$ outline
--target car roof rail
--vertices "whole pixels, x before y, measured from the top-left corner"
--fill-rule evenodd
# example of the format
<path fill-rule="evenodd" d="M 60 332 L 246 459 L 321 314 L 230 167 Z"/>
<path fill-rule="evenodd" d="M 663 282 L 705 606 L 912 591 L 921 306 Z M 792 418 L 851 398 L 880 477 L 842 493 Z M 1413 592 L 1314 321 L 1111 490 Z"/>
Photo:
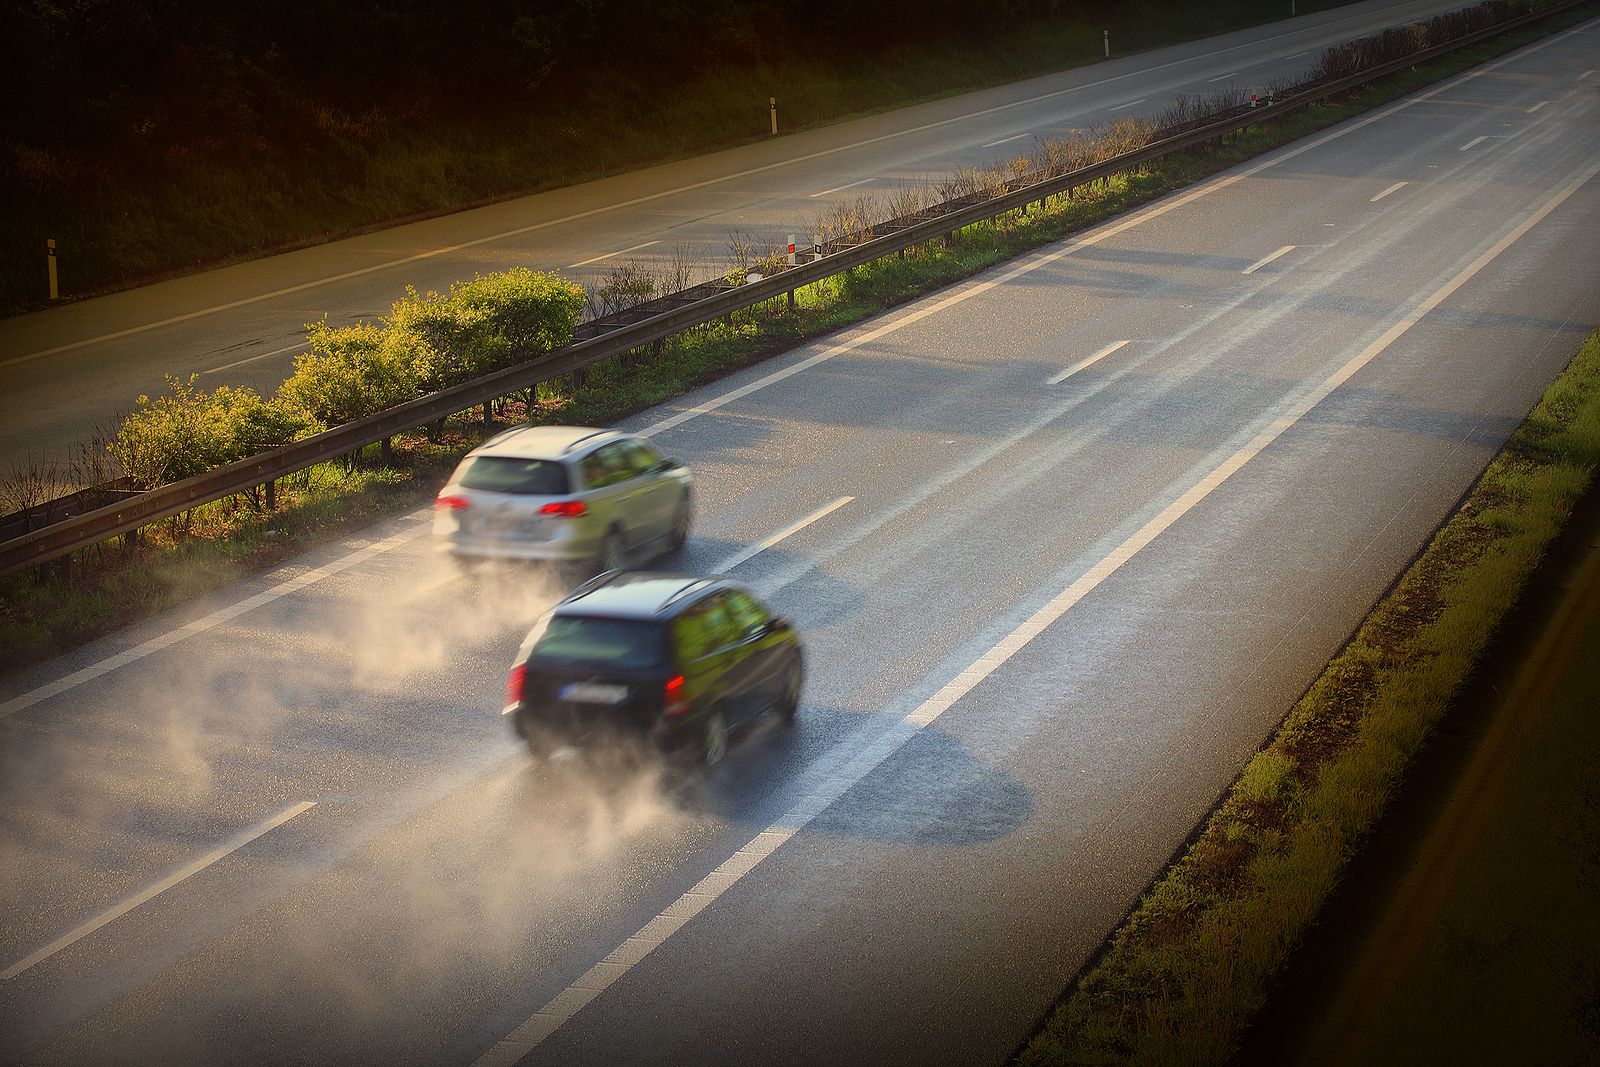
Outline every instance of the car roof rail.
<path fill-rule="evenodd" d="M 622 572 L 622 568 L 615 568 L 610 570 L 603 571 L 585 580 L 564 598 L 565 601 L 571 601 L 579 598 L 610 582 L 615 577 Z"/>
<path fill-rule="evenodd" d="M 663 610 L 680 601 L 690 595 L 722 579 L 722 575 L 696 578 L 681 589 L 663 601 L 659 610 Z"/>
<path fill-rule="evenodd" d="M 609 434 L 617 433 L 618 431 L 611 429 L 600 429 L 592 432 L 576 439 L 568 444 L 563 450 L 563 454 L 569 454 L 577 448 L 593 438 Z"/>

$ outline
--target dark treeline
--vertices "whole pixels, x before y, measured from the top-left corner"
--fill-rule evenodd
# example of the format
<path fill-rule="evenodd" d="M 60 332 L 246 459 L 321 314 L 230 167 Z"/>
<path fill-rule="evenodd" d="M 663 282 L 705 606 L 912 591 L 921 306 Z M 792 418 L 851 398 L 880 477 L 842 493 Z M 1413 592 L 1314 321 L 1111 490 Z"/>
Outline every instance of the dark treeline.
<path fill-rule="evenodd" d="M 149 153 L 248 152 L 384 122 L 439 119 L 464 110 L 582 104 L 589 97 L 614 105 L 636 93 L 659 93 L 713 64 L 780 62 L 801 53 L 865 57 L 889 43 L 916 46 L 968 34 L 980 12 L 984 33 L 1027 19 L 1092 11 L 1086 0 L 991 0 L 979 7 L 966 0 L 752 0 L 736 3 L 693 3 L 686 0 L 453 0 L 20 0 L 0 6 L 0 78 L 5 80 L 4 137 L 15 144 L 48 150 Z"/>

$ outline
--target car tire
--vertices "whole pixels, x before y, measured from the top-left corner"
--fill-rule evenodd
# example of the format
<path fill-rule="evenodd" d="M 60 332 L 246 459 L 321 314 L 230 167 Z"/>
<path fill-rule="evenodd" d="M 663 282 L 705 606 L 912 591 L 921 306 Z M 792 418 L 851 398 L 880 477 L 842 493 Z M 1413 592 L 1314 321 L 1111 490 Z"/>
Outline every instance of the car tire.
<path fill-rule="evenodd" d="M 785 672 L 783 686 L 777 705 L 777 710 L 785 725 L 794 721 L 800 706 L 800 697 L 803 684 L 803 668 L 797 657 L 788 667 Z"/>
<path fill-rule="evenodd" d="M 674 513 L 668 537 L 669 552 L 681 550 L 688 540 L 692 517 L 692 509 L 689 497 L 686 492 Z"/>
<path fill-rule="evenodd" d="M 707 715 L 703 728 L 701 743 L 701 761 L 706 768 L 711 768 L 722 762 L 726 756 L 728 748 L 729 730 L 727 719 L 721 709 L 714 709 Z"/>
<path fill-rule="evenodd" d="M 602 540 L 599 555 L 597 560 L 598 570 L 602 573 L 623 568 L 627 561 L 626 548 L 620 533 L 616 528 L 611 528 Z"/>

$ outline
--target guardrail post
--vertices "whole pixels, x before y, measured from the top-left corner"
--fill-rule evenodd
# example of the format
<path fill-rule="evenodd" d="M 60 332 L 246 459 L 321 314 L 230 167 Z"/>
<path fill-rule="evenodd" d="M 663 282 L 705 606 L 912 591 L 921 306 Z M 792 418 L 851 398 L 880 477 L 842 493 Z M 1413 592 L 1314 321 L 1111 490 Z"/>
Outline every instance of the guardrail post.
<path fill-rule="evenodd" d="M 275 491 L 276 479 L 269 479 L 264 485 L 264 491 L 265 509 L 269 512 L 274 511 L 276 506 L 276 495 Z M 132 536 L 138 532 L 134 531 Z"/>

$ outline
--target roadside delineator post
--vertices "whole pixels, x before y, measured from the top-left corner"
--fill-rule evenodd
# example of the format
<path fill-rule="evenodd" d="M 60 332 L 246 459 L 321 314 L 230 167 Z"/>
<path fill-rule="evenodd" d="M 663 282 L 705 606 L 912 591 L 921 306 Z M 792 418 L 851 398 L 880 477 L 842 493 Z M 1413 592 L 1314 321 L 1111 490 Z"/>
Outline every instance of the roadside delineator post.
<path fill-rule="evenodd" d="M 47 239 L 47 266 L 49 299 L 54 301 L 59 299 L 56 239 Z"/>
<path fill-rule="evenodd" d="M 1103 30 L 1104 44 L 1104 52 L 1105 58 L 1110 58 L 1109 30 Z"/>
<path fill-rule="evenodd" d="M 1253 93 L 1251 96 L 1250 107 L 1253 109 L 1257 107 L 1258 105 L 1257 95 Z"/>
<path fill-rule="evenodd" d="M 778 132 L 778 122 L 775 97 L 769 97 L 769 102 L 771 126 L 771 134 L 775 136 Z"/>
<path fill-rule="evenodd" d="M 790 267 L 796 265 L 797 257 L 795 235 L 791 232 L 787 237 L 787 262 Z M 794 311 L 796 303 L 795 292 L 792 288 L 787 292 L 787 303 L 789 310 Z"/>

